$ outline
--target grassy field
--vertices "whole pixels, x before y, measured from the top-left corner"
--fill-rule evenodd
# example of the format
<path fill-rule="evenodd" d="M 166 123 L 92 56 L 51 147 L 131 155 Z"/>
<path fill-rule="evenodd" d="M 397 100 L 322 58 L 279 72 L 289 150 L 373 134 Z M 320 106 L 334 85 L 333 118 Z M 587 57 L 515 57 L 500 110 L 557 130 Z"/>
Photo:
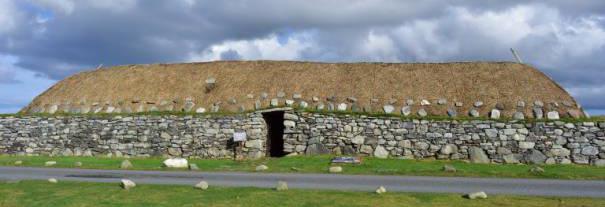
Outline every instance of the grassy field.
<path fill-rule="evenodd" d="M 605 206 L 605 199 L 585 198 L 572 198 L 521 196 L 491 195 L 486 200 L 468 200 L 457 194 L 411 193 L 388 193 L 380 195 L 369 192 L 356 192 L 303 190 L 275 191 L 270 189 L 252 188 L 230 188 L 210 186 L 209 190 L 203 191 L 186 186 L 162 185 L 141 185 L 129 190 L 122 190 L 117 184 L 105 183 L 60 182 L 56 184 L 41 181 L 22 181 L 17 183 L 0 183 L 0 206 L 143 206 L 263 206 L 380 206 L 384 207 L 391 206 L 439 207 L 446 206 L 496 206 L 500 207 L 515 206 L 531 207 L 544 206 Z"/>
<path fill-rule="evenodd" d="M 424 161 L 414 160 L 364 158 L 361 165 L 342 165 L 345 174 L 403 175 L 434 176 L 494 177 L 503 178 L 540 178 L 563 179 L 596 180 L 605 180 L 605 167 L 600 167 L 577 165 L 553 165 L 541 166 L 545 169 L 545 173 L 535 174 L 528 171 L 534 166 L 524 165 L 478 164 L 474 164 L 458 161 L 422 160 Z M 270 168 L 265 172 L 300 173 L 327 173 L 330 163 L 331 156 L 317 156 L 315 157 L 290 157 L 240 161 L 215 159 L 193 159 L 189 161 L 198 165 L 201 171 L 237 171 L 241 172 L 254 171 L 256 166 L 264 164 Z M 57 165 L 52 167 L 74 167 L 74 162 L 83 162 L 82 168 L 101 169 L 119 169 L 120 164 L 124 158 L 80 157 L 49 157 L 39 156 L 25 157 L 0 155 L 0 165 L 7 166 L 14 166 L 15 161 L 19 160 L 23 162 L 22 166 L 42 167 L 46 161 L 57 161 Z M 134 170 L 168 170 L 160 167 L 164 158 L 130 158 Z M 458 170 L 454 173 L 443 172 L 442 167 L 446 164 L 452 165 Z"/>

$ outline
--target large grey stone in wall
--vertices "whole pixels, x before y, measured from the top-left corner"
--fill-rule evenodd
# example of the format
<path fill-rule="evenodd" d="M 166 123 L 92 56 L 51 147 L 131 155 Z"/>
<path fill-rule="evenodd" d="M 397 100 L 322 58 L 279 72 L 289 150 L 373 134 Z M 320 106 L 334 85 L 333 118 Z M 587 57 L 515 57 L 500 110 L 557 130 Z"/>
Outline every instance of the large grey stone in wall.
<path fill-rule="evenodd" d="M 295 122 L 291 120 L 286 120 L 284 121 L 284 125 L 287 129 L 291 129 L 296 127 L 296 122 Z"/>
<path fill-rule="evenodd" d="M 365 137 L 360 135 L 356 135 L 358 136 L 353 137 L 351 140 L 352 143 L 357 145 L 361 145 L 365 143 Z"/>
<path fill-rule="evenodd" d="M 469 150 L 470 161 L 473 163 L 490 163 L 490 161 L 489 157 L 485 154 L 484 150 L 478 147 L 470 147 Z"/>
<path fill-rule="evenodd" d="M 533 142 L 526 142 L 522 141 L 524 142 L 519 142 L 519 148 L 524 149 L 533 149 L 535 145 L 535 143 Z"/>
<path fill-rule="evenodd" d="M 530 150 L 525 159 L 530 164 L 544 164 L 547 158 L 543 153 L 538 150 Z"/>
<path fill-rule="evenodd" d="M 594 146 L 587 146 L 583 148 L 582 147 L 581 154 L 589 156 L 593 156 L 598 154 L 599 152 L 598 148 Z"/>
<path fill-rule="evenodd" d="M 448 155 L 453 154 L 458 152 L 458 148 L 457 145 L 453 144 L 447 144 L 443 146 L 440 151 L 441 154 Z"/>
<path fill-rule="evenodd" d="M 550 152 L 553 156 L 566 157 L 570 155 L 571 154 L 569 149 L 561 148 L 554 148 L 556 149 L 551 149 Z"/>
<path fill-rule="evenodd" d="M 296 114 L 290 113 L 284 113 L 284 120 L 288 120 L 297 121 L 299 120 L 299 118 Z"/>
<path fill-rule="evenodd" d="M 378 145 L 374 151 L 374 154 L 373 152 L 374 157 L 380 158 L 383 159 L 388 158 L 389 152 L 383 147 L 384 146 Z"/>
<path fill-rule="evenodd" d="M 498 136 L 498 130 L 496 129 L 485 129 L 485 133 L 487 137 L 492 138 L 497 138 Z"/>
<path fill-rule="evenodd" d="M 320 143 L 316 143 L 318 144 L 312 144 L 307 147 L 305 154 L 308 155 L 319 155 L 330 154 L 331 151 L 322 144 Z"/>

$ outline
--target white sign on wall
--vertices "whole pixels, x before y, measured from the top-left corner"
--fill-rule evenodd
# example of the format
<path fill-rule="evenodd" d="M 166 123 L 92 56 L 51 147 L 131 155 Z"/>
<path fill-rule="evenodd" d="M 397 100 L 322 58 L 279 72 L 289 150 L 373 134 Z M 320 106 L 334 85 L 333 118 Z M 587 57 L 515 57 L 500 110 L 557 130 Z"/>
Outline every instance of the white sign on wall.
<path fill-rule="evenodd" d="M 233 141 L 236 142 L 242 142 L 247 140 L 246 133 L 244 132 L 235 132 L 233 135 Z"/>

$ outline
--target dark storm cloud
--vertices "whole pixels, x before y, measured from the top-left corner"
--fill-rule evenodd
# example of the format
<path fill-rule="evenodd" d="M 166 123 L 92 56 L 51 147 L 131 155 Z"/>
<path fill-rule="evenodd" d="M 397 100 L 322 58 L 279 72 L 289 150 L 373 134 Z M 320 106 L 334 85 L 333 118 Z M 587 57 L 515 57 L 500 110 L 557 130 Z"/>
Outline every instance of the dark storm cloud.
<path fill-rule="evenodd" d="M 378 0 L 374 1 L 345 0 L 325 1 L 274 1 L 270 0 L 196 1 L 189 0 L 153 1 L 119 0 L 109 1 L 67 0 L 61 1 L 31 0 L 13 3 L 17 11 L 4 20 L 8 22 L 16 22 L 10 30 L 0 30 L 0 55 L 11 55 L 19 58 L 17 66 L 57 80 L 82 70 L 91 69 L 100 64 L 107 66 L 140 63 L 177 62 L 192 60 L 192 54 L 212 53 L 212 46 L 224 46 L 213 57 L 224 59 L 251 59 L 250 51 L 237 50 L 237 46 L 256 47 L 254 40 L 266 39 L 273 34 L 311 32 L 310 39 L 300 40 L 301 44 L 282 48 L 283 50 L 296 49 L 296 59 L 324 61 L 429 61 L 434 62 L 484 60 L 493 61 L 512 60 L 508 48 L 515 47 L 527 62 L 538 67 L 570 90 L 581 88 L 603 88 L 605 43 L 599 42 L 605 27 L 605 1 L 568 1 L 564 0 L 544 1 L 443 1 L 439 0 L 417 1 Z M 585 106 L 605 109 L 605 91 L 593 90 L 589 96 L 574 92 Z M 277 56 L 257 56 L 253 57 L 271 59 Z M 238 40 L 247 42 L 226 44 Z M 0 22 L 4 19 L 0 13 Z"/>

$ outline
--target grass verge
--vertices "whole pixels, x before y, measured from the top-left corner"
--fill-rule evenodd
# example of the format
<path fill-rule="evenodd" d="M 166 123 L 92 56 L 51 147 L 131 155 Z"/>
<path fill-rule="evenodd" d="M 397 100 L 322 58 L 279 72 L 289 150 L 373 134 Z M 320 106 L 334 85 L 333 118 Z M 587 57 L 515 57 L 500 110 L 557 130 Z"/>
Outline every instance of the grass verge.
<path fill-rule="evenodd" d="M 252 188 L 232 188 L 211 186 L 207 191 L 201 191 L 187 186 L 165 185 L 141 185 L 129 190 L 121 190 L 117 184 L 105 183 L 67 182 L 60 181 L 56 184 L 40 181 L 22 181 L 15 183 L 0 183 L 0 206 L 143 206 L 257 206 L 261 207 L 272 206 L 394 206 L 436 207 L 449 206 L 496 206 L 500 207 L 515 206 L 533 207 L 544 206 L 605 206 L 605 199 L 589 198 L 572 198 L 494 195 L 489 195 L 489 199 L 479 200 L 468 200 L 463 198 L 458 194 L 424 193 L 388 193 L 379 195 L 368 192 L 355 192 L 312 190 L 291 190 L 278 192 L 270 189 Z"/>
<path fill-rule="evenodd" d="M 459 161 L 419 160 L 380 159 L 369 157 L 363 159 L 363 163 L 358 165 L 343 164 L 344 174 L 370 175 L 399 175 L 477 177 L 512 178 L 537 178 L 560 179 L 591 180 L 605 180 L 605 167 L 599 167 L 579 165 L 550 165 L 542 166 L 545 171 L 539 174 L 531 173 L 530 169 L 534 166 L 524 165 L 498 164 L 476 164 Z M 222 171 L 253 172 L 258 165 L 263 164 L 270 168 L 265 172 L 294 173 L 327 173 L 330 165 L 331 156 L 299 156 L 297 157 L 272 158 L 238 161 L 223 159 L 190 159 L 189 162 L 197 164 L 201 171 Z M 56 167 L 74 168 L 74 162 L 82 162 L 82 168 L 97 169 L 119 169 L 120 163 L 126 158 L 80 157 L 12 156 L 3 155 L 0 158 L 0 165 L 7 166 L 14 166 L 17 160 L 23 161 L 21 166 L 38 167 L 44 167 L 44 162 L 52 160 L 57 162 Z M 154 157 L 150 158 L 130 158 L 135 170 L 169 170 L 161 167 L 163 158 Z M 453 165 L 458 171 L 454 173 L 443 172 L 442 168 L 445 164 Z"/>

